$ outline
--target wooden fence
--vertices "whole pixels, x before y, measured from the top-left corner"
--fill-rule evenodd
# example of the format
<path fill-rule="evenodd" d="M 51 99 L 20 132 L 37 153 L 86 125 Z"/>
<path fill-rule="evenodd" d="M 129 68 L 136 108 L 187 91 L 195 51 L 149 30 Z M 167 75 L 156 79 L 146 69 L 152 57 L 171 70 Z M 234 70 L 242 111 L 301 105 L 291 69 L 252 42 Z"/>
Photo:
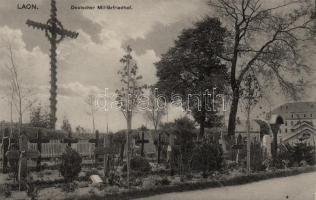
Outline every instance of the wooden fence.
<path fill-rule="evenodd" d="M 41 146 L 42 150 L 41 155 L 42 158 L 56 158 L 61 156 L 65 149 L 67 145 L 66 143 L 62 143 L 57 140 L 52 140 L 48 143 L 42 143 Z M 77 142 L 79 143 L 74 143 L 70 146 L 82 156 L 85 157 L 93 158 L 94 156 L 95 145 L 93 143 L 83 142 Z M 28 149 L 33 150 L 37 150 L 37 143 L 28 143 Z M 0 161 L 2 158 L 2 145 L 0 142 Z"/>
<path fill-rule="evenodd" d="M 52 140 L 48 143 L 42 143 L 41 146 L 42 150 L 41 155 L 42 158 L 53 158 L 60 157 L 64 151 L 67 145 L 66 143 L 62 143 L 56 140 Z M 94 155 L 95 145 L 91 143 L 85 142 L 80 142 L 76 143 L 72 143 L 71 147 L 78 152 L 81 156 L 88 157 L 92 158 Z M 29 143 L 28 146 L 28 148 L 33 150 L 37 150 L 37 144 L 35 143 Z"/>

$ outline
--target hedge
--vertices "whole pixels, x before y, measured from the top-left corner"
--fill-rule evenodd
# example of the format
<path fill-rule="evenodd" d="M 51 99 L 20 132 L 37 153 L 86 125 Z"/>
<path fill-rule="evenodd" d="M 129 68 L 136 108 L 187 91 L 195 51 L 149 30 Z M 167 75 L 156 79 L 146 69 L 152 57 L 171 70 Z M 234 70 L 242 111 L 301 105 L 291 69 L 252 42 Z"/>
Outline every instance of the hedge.
<path fill-rule="evenodd" d="M 255 173 L 248 175 L 244 175 L 230 178 L 221 180 L 215 180 L 193 183 L 180 183 L 176 185 L 164 186 L 160 186 L 152 188 L 146 189 L 133 189 L 129 191 L 125 192 L 118 193 L 106 194 L 104 196 L 100 196 L 88 194 L 77 197 L 66 198 L 66 200 L 86 200 L 90 199 L 95 200 L 105 200 L 103 199 L 112 200 L 118 199 L 125 200 L 146 197 L 160 194 L 176 192 L 180 192 L 196 190 L 226 186 L 239 185 L 268 179 L 296 175 L 303 173 L 311 172 L 315 171 L 315 166 L 309 166 L 307 167 L 303 167 L 291 169 L 280 170 L 272 172 L 265 172 Z"/>

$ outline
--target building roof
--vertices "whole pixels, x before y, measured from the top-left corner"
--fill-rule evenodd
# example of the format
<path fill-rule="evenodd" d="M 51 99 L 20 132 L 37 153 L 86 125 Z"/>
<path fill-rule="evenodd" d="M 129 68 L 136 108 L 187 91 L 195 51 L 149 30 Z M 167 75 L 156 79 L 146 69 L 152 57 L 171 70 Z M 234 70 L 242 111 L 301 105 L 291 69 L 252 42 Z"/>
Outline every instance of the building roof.
<path fill-rule="evenodd" d="M 280 114 L 285 113 L 292 113 L 309 112 L 316 112 L 316 103 L 315 101 L 313 102 L 298 102 L 286 103 L 281 105 L 273 110 L 272 109 L 272 113 L 276 113 Z"/>
<path fill-rule="evenodd" d="M 247 132 L 247 121 L 245 120 L 238 120 L 236 123 L 236 127 L 235 131 L 238 132 Z M 260 132 L 260 127 L 256 121 L 254 120 L 250 120 L 250 131 L 253 132 Z"/>
<path fill-rule="evenodd" d="M 289 135 L 286 135 L 283 139 L 284 142 L 286 142 L 299 135 L 306 134 L 304 133 L 316 134 L 316 130 L 313 125 L 312 123 L 304 121 L 297 123 L 293 128 L 293 133 Z"/>

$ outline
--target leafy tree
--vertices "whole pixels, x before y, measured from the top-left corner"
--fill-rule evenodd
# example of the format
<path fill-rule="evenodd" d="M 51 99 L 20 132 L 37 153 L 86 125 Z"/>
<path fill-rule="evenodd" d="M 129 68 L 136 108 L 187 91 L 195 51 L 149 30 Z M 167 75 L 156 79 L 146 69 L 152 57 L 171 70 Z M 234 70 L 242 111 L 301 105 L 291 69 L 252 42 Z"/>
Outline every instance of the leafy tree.
<path fill-rule="evenodd" d="M 112 139 L 114 147 L 114 148 L 119 149 L 120 155 L 120 160 L 123 161 L 124 151 L 126 143 L 126 132 L 124 129 L 123 131 L 119 131 L 116 133 L 112 135 Z"/>
<path fill-rule="evenodd" d="M 243 83 L 243 90 L 241 90 L 242 101 L 244 110 L 246 114 L 246 121 L 247 141 L 247 170 L 249 174 L 251 170 L 251 145 L 250 126 L 250 118 L 251 112 L 257 103 L 260 97 L 260 87 L 258 86 L 258 82 L 254 74 L 249 73 L 245 79 Z M 275 135 L 273 140 L 277 141 Z M 237 155 L 238 153 L 240 151 L 237 151 Z"/>
<path fill-rule="evenodd" d="M 64 117 L 61 127 L 62 130 L 69 134 L 71 134 L 72 130 L 71 125 L 69 121 L 66 117 Z"/>
<path fill-rule="evenodd" d="M 82 127 L 79 125 L 77 127 L 76 125 L 75 131 L 77 135 L 79 135 L 87 133 L 87 130 L 86 130 Z"/>
<path fill-rule="evenodd" d="M 189 171 L 192 158 L 192 153 L 194 148 L 194 144 L 193 141 L 196 136 L 194 122 L 187 117 L 182 117 L 184 118 L 176 119 L 175 121 L 172 126 L 174 126 L 170 129 L 171 133 L 171 134 L 175 136 L 174 147 L 174 157 L 175 163 L 177 163 L 181 174 L 186 173 L 184 172 Z"/>
<path fill-rule="evenodd" d="M 44 107 L 40 105 L 42 104 L 40 104 L 34 108 L 31 109 L 30 116 L 30 123 L 32 127 L 47 128 L 51 127 L 50 126 L 50 117 L 49 113 L 46 108 L 42 108 Z"/>
<path fill-rule="evenodd" d="M 61 174 L 64 178 L 67 183 L 69 183 L 73 181 L 79 174 L 81 170 L 81 167 L 82 159 L 79 153 L 75 151 L 75 150 L 68 146 L 67 146 L 65 151 L 62 155 L 61 160 L 60 170 L 59 168 Z"/>
<path fill-rule="evenodd" d="M 226 62 L 230 69 L 230 86 L 232 93 L 232 100 L 229 117 L 228 130 L 229 135 L 234 135 L 236 118 L 242 85 L 242 83 L 249 72 L 253 71 L 260 80 L 262 85 L 281 88 L 285 93 L 297 99 L 304 88 L 304 82 L 302 78 L 305 72 L 309 71 L 308 67 L 302 63 L 302 60 L 298 50 L 298 43 L 307 37 L 301 32 L 310 33 L 310 22 L 309 11 L 311 7 L 310 1 L 281 1 L 275 6 L 270 2 L 268 6 L 264 0 L 209 0 L 209 4 L 215 9 L 219 15 L 221 20 L 225 21 L 227 33 L 224 45 L 226 51 L 217 52 L 220 57 Z"/>
<path fill-rule="evenodd" d="M 164 101 L 157 96 L 157 91 L 155 88 L 151 88 L 150 91 L 150 93 L 148 97 L 148 105 L 145 111 L 144 115 L 146 118 L 147 120 L 148 118 L 154 127 L 154 134 L 157 135 L 157 130 L 161 122 L 163 116 L 166 114 L 167 110 L 167 106 Z M 161 151 L 161 132 L 158 132 L 158 157 L 157 162 L 160 163 Z"/>
<path fill-rule="evenodd" d="M 131 54 L 133 49 L 129 46 L 126 47 L 126 53 L 120 61 L 123 66 L 122 69 L 118 71 L 119 77 L 120 75 L 122 85 L 121 89 L 116 90 L 117 98 L 118 105 L 122 112 L 127 122 L 127 141 L 126 139 L 127 145 L 127 173 L 128 185 L 129 187 L 130 153 L 130 141 L 129 139 L 132 126 L 132 120 L 133 114 L 136 110 L 138 103 L 138 98 L 143 94 L 143 90 L 145 86 L 140 84 L 140 80 L 142 79 L 142 76 L 138 74 L 138 68 L 137 64 L 133 58 Z"/>
<path fill-rule="evenodd" d="M 219 57 L 215 55 L 223 50 L 223 43 L 226 31 L 222 28 L 219 20 L 214 18 L 207 17 L 200 22 L 196 23 L 194 28 L 183 30 L 175 42 L 175 46 L 169 49 L 167 53 L 163 55 L 160 61 L 156 63 L 157 71 L 157 75 L 159 79 L 156 85 L 160 92 L 166 96 L 168 101 L 173 101 L 173 94 L 181 95 L 183 102 L 182 106 L 189 112 L 191 112 L 196 121 L 200 124 L 200 137 L 204 137 L 204 128 L 219 125 L 218 115 L 216 115 L 218 106 L 218 98 L 211 96 L 213 92 L 213 88 L 217 88 L 216 93 L 218 94 L 224 92 L 227 70 L 225 65 L 221 64 Z M 212 101 L 217 99 L 217 103 Z"/>
<path fill-rule="evenodd" d="M 71 142 L 70 139 L 72 136 L 72 130 L 71 125 L 68 119 L 64 116 L 63 123 L 62 121 L 61 129 L 67 133 L 68 135 L 68 139 L 67 137 L 68 142 L 68 146 L 71 146 Z"/>
<path fill-rule="evenodd" d="M 97 110 L 96 103 L 95 104 L 96 98 L 96 96 L 91 94 L 89 94 L 87 98 L 86 100 L 85 98 L 85 102 L 88 106 L 89 107 L 89 111 L 87 111 L 87 113 L 90 117 L 91 115 L 92 125 L 92 133 L 95 133 L 95 114 Z"/>

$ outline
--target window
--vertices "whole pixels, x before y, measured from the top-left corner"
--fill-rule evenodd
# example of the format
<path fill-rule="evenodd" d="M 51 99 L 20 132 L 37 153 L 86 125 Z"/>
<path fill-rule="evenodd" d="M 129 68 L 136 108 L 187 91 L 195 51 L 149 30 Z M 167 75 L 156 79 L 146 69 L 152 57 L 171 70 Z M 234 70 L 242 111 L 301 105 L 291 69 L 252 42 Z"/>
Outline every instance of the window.
<path fill-rule="evenodd" d="M 287 120 L 285 123 L 285 126 L 287 126 Z"/>
<path fill-rule="evenodd" d="M 310 114 L 311 119 L 313 116 L 313 114 Z"/>
<path fill-rule="evenodd" d="M 285 129 L 285 133 L 287 133 L 287 129 Z"/>
<path fill-rule="evenodd" d="M 292 122 L 291 120 L 291 126 L 295 125 L 294 124 L 293 120 Z"/>
<path fill-rule="evenodd" d="M 306 118 L 306 114 L 304 114 L 304 118 Z"/>
<path fill-rule="evenodd" d="M 292 113 L 291 118 L 294 118 L 294 114 L 293 115 Z"/>

